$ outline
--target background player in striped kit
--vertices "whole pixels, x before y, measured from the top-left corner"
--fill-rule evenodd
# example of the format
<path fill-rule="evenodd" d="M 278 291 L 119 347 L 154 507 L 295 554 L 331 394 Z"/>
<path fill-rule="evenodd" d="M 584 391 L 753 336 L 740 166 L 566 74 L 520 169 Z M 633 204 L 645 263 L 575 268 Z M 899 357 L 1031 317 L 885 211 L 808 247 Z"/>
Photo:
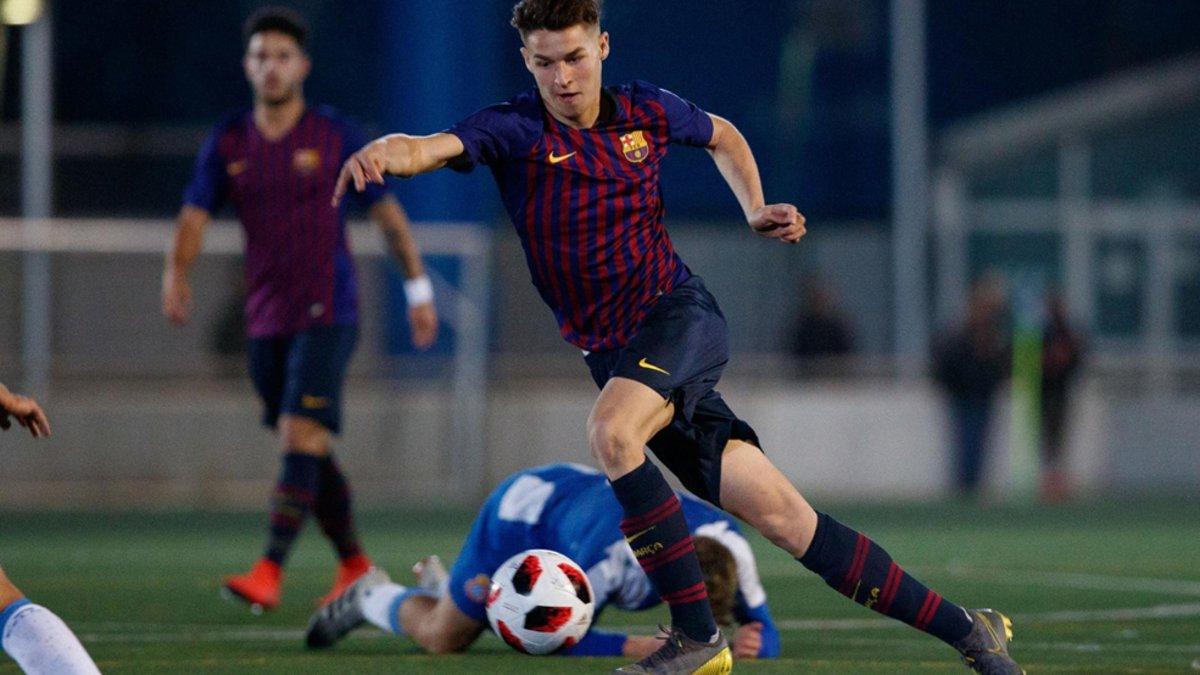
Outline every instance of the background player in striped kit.
<path fill-rule="evenodd" d="M 409 636 L 430 654 L 460 651 L 470 645 L 487 626 L 485 603 L 491 575 L 507 559 L 527 549 L 544 548 L 562 552 L 583 567 L 592 586 L 597 615 L 608 605 L 635 612 L 659 605 L 659 597 L 624 540 L 619 526 L 620 510 L 603 474 L 588 466 L 553 463 L 509 475 L 492 493 L 479 512 L 449 574 L 429 557 L 417 565 L 419 583 L 414 588 L 392 583 L 381 570 L 370 573 L 313 616 L 306 639 L 310 647 L 326 647 L 366 621 L 391 634 Z M 693 497 L 678 492 L 690 529 L 695 535 L 713 610 L 719 622 L 734 631 L 733 646 L 736 658 L 773 658 L 779 656 L 780 642 L 751 548 L 731 516 Z M 659 647 L 659 639 L 592 628 L 579 643 L 566 650 L 566 655 L 643 657 Z"/>
<path fill-rule="evenodd" d="M 503 104 L 483 109 L 444 132 L 424 137 L 395 134 L 381 138 L 354 154 L 344 166 L 334 196 L 335 203 L 351 184 L 359 191 L 391 174 L 409 177 L 447 166 L 465 171 L 483 163 L 493 172 L 506 208 L 522 240 L 535 286 L 557 317 L 563 337 L 580 348 L 601 392 L 588 419 L 588 441 L 626 515 L 620 527 L 644 554 L 638 559 L 671 610 L 673 634 L 659 651 L 620 672 L 726 672 L 732 667 L 725 638 L 716 630 L 692 542 L 678 499 L 643 450 L 648 445 L 690 491 L 742 518 L 847 597 L 929 633 L 954 646 L 975 669 L 987 672 L 1021 672 L 1007 654 L 1008 619 L 990 610 L 967 612 L 916 581 L 866 536 L 813 509 L 762 452 L 755 431 L 732 412 L 714 388 L 729 357 L 728 330 L 716 301 L 674 252 L 664 226 L 659 169 L 670 143 L 706 148 L 738 201 L 752 232 L 793 245 L 806 233 L 804 219 L 793 205 L 766 203 L 754 157 L 744 138 L 731 123 L 647 82 L 602 87 L 602 63 L 609 53 L 609 35 L 600 29 L 600 0 L 523 0 L 514 7 L 513 24 L 521 34 L 523 59 L 537 86 Z"/>
<path fill-rule="evenodd" d="M 219 124 L 201 149 L 193 181 L 186 190 L 172 250 L 168 253 L 163 280 L 163 310 L 169 321 L 185 323 L 192 303 L 187 273 L 201 247 L 203 228 L 224 201 L 231 201 L 244 228 L 250 375 L 264 404 L 264 423 L 279 430 L 283 466 L 273 495 L 267 551 L 248 573 L 226 579 L 225 588 L 248 602 L 269 609 L 279 602 L 283 563 L 307 515 L 311 512 L 335 548 L 340 562 L 332 590 L 322 601 L 333 598 L 371 566 L 355 534 L 348 485 L 331 452 L 331 435 L 340 432 L 341 391 L 346 367 L 357 340 L 357 296 L 353 262 L 346 245 L 344 212 L 328 203 L 340 163 L 363 141 L 360 132 L 330 108 L 307 106 L 301 87 L 312 66 L 303 49 L 307 31 L 301 18 L 289 10 L 265 7 L 246 21 L 245 73 L 254 93 L 254 106 Z M 404 267 L 414 345 L 424 348 L 434 342 L 438 325 L 430 285 L 400 204 L 377 185 L 361 199 L 386 236 L 392 252 Z"/>
<path fill-rule="evenodd" d="M 31 603 L 0 569 L 0 650 L 10 655 L 27 675 L 90 675 L 99 672 L 93 661 L 69 627 L 52 611 L 40 605 Z M 4 384 L 0 382 L 0 429 L 9 430 L 14 419 L 35 438 L 47 438 L 51 431 L 47 417 L 36 400 L 10 392 Z"/>

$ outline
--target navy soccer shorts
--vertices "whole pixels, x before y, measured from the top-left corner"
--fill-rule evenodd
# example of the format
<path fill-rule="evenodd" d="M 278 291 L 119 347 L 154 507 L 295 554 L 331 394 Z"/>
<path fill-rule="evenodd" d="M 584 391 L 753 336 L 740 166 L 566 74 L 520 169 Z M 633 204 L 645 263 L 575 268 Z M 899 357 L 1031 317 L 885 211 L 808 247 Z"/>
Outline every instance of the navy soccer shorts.
<path fill-rule="evenodd" d="M 317 326 L 293 335 L 251 339 L 248 345 L 248 353 L 250 376 L 264 406 L 263 424 L 274 429 L 281 414 L 297 415 L 314 420 L 335 434 L 341 431 L 341 395 L 347 366 L 357 341 L 358 331 L 356 324 Z"/>
<path fill-rule="evenodd" d="M 749 424 L 737 417 L 714 388 L 729 358 L 729 331 L 721 310 L 698 276 L 693 275 L 670 292 L 660 297 L 648 313 L 637 333 L 623 349 L 588 353 L 585 357 L 595 383 L 602 388 L 611 377 L 624 377 L 645 384 L 675 405 L 673 422 L 650 439 L 648 445 L 658 459 L 694 494 L 719 507 L 722 452 L 729 440 L 742 440 L 761 448 L 757 435 Z"/>

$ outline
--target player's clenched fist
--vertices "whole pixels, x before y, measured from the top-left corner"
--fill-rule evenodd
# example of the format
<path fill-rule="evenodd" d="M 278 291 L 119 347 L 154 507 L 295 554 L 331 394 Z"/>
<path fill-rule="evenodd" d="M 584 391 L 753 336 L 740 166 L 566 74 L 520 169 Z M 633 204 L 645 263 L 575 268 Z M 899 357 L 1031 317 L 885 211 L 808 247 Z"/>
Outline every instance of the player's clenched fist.
<path fill-rule="evenodd" d="M 734 657 L 740 659 L 750 659 L 757 658 L 762 646 L 762 637 L 763 623 L 755 621 L 739 626 L 734 633 L 732 648 Z"/>
<path fill-rule="evenodd" d="M 360 192 L 364 190 L 368 182 L 383 184 L 388 162 L 388 144 L 386 139 L 381 138 L 365 146 L 346 160 L 338 177 L 332 200 L 332 205 L 337 206 L 352 182 L 356 191 Z"/>
<path fill-rule="evenodd" d="M 748 221 L 751 228 L 760 235 L 771 238 L 776 238 L 788 243 L 796 243 L 806 232 L 805 224 L 806 219 L 792 204 L 774 204 L 760 207 L 754 211 Z"/>
<path fill-rule="evenodd" d="M 6 430 L 11 427 L 10 416 L 16 419 L 21 426 L 29 430 L 35 438 L 49 436 L 51 432 L 47 417 L 36 401 L 30 398 L 11 393 L 4 385 L 0 383 L 0 429 Z"/>

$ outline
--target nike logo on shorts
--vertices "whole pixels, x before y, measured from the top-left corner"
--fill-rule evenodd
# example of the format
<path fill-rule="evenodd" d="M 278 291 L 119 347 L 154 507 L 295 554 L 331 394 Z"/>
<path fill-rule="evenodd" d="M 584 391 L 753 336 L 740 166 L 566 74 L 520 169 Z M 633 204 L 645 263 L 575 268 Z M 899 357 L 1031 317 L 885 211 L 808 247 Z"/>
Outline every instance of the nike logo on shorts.
<path fill-rule="evenodd" d="M 650 363 L 643 357 L 638 363 L 637 365 L 642 368 L 655 371 L 666 375 L 670 375 L 669 372 L 661 368 Z"/>

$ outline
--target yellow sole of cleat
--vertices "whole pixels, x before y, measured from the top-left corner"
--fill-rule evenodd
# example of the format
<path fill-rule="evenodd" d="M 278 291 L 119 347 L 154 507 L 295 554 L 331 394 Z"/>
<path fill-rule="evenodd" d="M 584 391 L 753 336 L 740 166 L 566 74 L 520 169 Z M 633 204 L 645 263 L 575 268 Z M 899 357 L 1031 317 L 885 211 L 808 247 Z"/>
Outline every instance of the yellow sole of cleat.
<path fill-rule="evenodd" d="M 1006 615 L 1000 614 L 1003 623 L 1006 641 L 1012 641 L 1013 637 L 1012 622 Z"/>
<path fill-rule="evenodd" d="M 719 653 L 693 672 L 693 675 L 728 675 L 732 670 L 732 658 L 730 649 L 727 647 Z"/>

